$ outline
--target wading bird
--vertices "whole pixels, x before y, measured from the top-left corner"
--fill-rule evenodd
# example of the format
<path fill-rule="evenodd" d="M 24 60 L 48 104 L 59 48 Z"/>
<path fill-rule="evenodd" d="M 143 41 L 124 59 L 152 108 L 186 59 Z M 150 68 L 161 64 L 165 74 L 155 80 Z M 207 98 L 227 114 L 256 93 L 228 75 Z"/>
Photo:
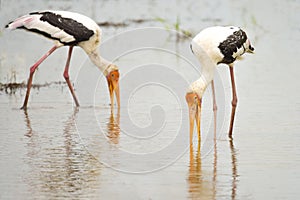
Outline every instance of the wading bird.
<path fill-rule="evenodd" d="M 201 104 L 202 97 L 208 85 L 212 82 L 212 89 L 214 109 L 215 117 L 217 108 L 216 104 L 213 79 L 215 70 L 218 64 L 226 64 L 229 66 L 232 88 L 232 108 L 229 132 L 229 137 L 232 138 L 232 133 L 235 113 L 237 102 L 236 88 L 235 85 L 233 64 L 236 59 L 240 59 L 244 53 L 253 53 L 254 49 L 251 45 L 246 33 L 241 28 L 230 26 L 222 27 L 224 26 L 216 26 L 214 27 L 210 27 L 203 30 L 193 39 L 190 46 L 193 53 L 199 61 L 202 67 L 201 75 L 199 79 L 192 83 L 189 87 L 186 94 L 186 99 L 189 109 L 190 133 L 190 140 L 192 141 L 194 122 L 196 120 L 198 139 L 200 141 L 200 126 Z"/>
<path fill-rule="evenodd" d="M 98 47 L 101 41 L 101 29 L 93 20 L 83 15 L 77 13 L 64 11 L 55 11 L 47 10 L 45 11 L 33 12 L 18 18 L 6 25 L 6 28 L 11 29 L 24 29 L 31 32 L 37 33 L 55 41 L 55 45 L 30 68 L 30 74 L 28 79 L 26 96 L 23 105 L 20 109 L 26 109 L 32 83 L 33 76 L 35 71 L 42 62 L 59 47 L 65 46 L 69 46 L 68 56 L 63 75 L 67 83 L 76 105 L 79 106 L 79 104 L 72 85 L 69 78 L 69 69 L 70 61 L 74 45 L 75 46 L 79 46 L 86 52 L 90 59 L 101 71 L 106 77 L 110 94 L 111 105 L 113 109 L 114 91 L 116 96 L 118 107 L 120 107 L 119 86 L 119 72 L 117 66 L 101 57 L 98 51 Z"/>

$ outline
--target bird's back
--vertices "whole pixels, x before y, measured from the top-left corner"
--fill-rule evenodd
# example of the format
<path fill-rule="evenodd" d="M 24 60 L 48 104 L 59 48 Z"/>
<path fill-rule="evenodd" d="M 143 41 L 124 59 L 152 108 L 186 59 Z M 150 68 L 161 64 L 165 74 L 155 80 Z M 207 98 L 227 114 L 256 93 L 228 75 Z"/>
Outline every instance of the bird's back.
<path fill-rule="evenodd" d="M 10 22 L 5 28 L 14 29 L 23 29 L 43 35 L 51 39 L 55 40 L 64 45 L 76 45 L 82 42 L 87 41 L 96 34 L 100 39 L 101 31 L 98 25 L 91 19 L 85 16 L 78 13 L 71 12 L 65 11 L 55 11 L 47 10 L 45 11 L 33 12 L 18 18 L 12 22 Z"/>
<path fill-rule="evenodd" d="M 193 43 L 204 50 L 208 56 L 212 59 L 213 62 L 217 64 L 222 63 L 228 64 L 232 63 L 246 52 L 251 52 L 255 49 L 250 45 L 250 42 L 245 32 L 241 29 L 237 27 L 229 26 L 213 26 L 215 27 L 210 27 L 203 30 L 193 39 Z M 192 46 L 192 51 L 197 48 Z"/>

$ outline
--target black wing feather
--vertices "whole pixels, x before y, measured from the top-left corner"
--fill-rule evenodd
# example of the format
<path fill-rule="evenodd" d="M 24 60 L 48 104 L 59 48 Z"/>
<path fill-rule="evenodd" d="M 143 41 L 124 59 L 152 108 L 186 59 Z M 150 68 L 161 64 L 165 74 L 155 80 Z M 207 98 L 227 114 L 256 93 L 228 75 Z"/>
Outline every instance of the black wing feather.
<path fill-rule="evenodd" d="M 78 43 L 83 41 L 87 41 L 94 33 L 94 31 L 89 29 L 86 27 L 81 23 L 75 20 L 76 19 L 62 17 L 61 15 L 47 11 L 43 12 L 34 12 L 30 13 L 30 15 L 41 14 L 42 16 L 39 20 L 47 22 L 53 26 L 65 31 L 67 34 L 72 35 L 75 39 L 75 41 L 69 42 L 65 42 L 59 41 L 62 43 L 66 45 L 74 45 Z M 48 34 L 37 30 L 29 30 L 35 32 L 36 32 L 45 36 L 52 39 L 57 39 L 52 37 Z"/>
<path fill-rule="evenodd" d="M 218 63 L 223 63 L 228 64 L 232 63 L 235 61 L 236 57 L 233 57 L 233 54 L 237 52 L 238 50 L 239 49 L 243 47 L 244 49 L 243 45 L 247 40 L 247 36 L 245 32 L 243 30 L 239 29 L 238 31 L 233 32 L 233 34 L 227 37 L 227 39 L 220 43 L 218 47 L 223 55 L 224 55 L 224 58 Z"/>

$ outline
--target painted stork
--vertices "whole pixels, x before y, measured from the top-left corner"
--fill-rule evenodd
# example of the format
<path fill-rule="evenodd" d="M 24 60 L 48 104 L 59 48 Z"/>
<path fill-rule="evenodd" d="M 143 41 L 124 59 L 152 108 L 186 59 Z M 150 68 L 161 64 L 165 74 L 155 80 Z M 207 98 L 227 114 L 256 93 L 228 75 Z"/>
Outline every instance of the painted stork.
<path fill-rule="evenodd" d="M 187 88 L 186 99 L 189 109 L 190 133 L 190 139 L 192 142 L 194 123 L 196 120 L 198 139 L 200 141 L 200 125 L 201 105 L 202 97 L 208 85 L 212 82 L 212 89 L 214 109 L 215 116 L 217 108 L 215 97 L 214 84 L 213 79 L 215 70 L 218 64 L 226 64 L 229 66 L 232 88 L 232 108 L 229 131 L 229 137 L 232 138 L 232 133 L 237 101 L 236 89 L 235 85 L 233 64 L 236 59 L 241 59 L 241 56 L 245 53 L 253 53 L 254 49 L 251 45 L 246 33 L 240 27 L 226 26 L 227 27 L 220 26 L 210 27 L 203 30 L 197 35 L 193 39 L 190 46 L 193 53 L 199 61 L 202 67 L 201 75 L 199 79 L 194 82 Z"/>
<path fill-rule="evenodd" d="M 101 57 L 99 53 L 98 48 L 101 42 L 101 29 L 93 20 L 83 15 L 77 13 L 65 11 L 56 11 L 47 10 L 41 11 L 33 12 L 18 18 L 6 25 L 6 28 L 11 29 L 24 29 L 33 33 L 37 33 L 55 41 L 55 45 L 30 68 L 30 74 L 28 79 L 26 96 L 23 105 L 20 109 L 26 109 L 32 83 L 33 76 L 35 71 L 42 62 L 59 47 L 65 46 L 69 46 L 68 56 L 63 75 L 67 83 L 76 105 L 78 108 L 79 104 L 72 85 L 69 78 L 69 67 L 73 49 L 74 46 L 79 46 L 86 52 L 90 59 L 101 71 L 106 77 L 110 94 L 111 106 L 113 109 L 114 93 L 115 92 L 118 107 L 120 107 L 119 86 L 119 71 L 117 66 Z"/>

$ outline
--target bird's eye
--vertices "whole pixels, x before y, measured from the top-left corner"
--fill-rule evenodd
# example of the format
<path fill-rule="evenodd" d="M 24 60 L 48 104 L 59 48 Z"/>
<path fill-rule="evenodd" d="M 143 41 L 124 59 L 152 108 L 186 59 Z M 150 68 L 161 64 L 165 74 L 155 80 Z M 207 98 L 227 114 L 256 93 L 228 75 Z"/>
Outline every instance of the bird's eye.
<path fill-rule="evenodd" d="M 114 74 L 110 75 L 113 77 L 114 77 Z"/>

